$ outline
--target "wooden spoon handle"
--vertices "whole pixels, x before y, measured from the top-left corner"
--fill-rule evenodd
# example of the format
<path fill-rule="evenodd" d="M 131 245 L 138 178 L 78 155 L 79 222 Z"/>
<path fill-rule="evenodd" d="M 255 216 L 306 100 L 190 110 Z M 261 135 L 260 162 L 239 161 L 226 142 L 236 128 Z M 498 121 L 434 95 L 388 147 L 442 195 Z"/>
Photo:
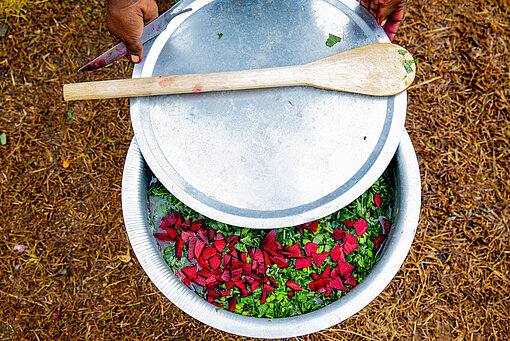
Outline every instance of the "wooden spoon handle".
<path fill-rule="evenodd" d="M 273 68 L 200 74 L 193 74 L 105 81 L 70 84 L 64 85 L 64 100 L 100 99 L 200 92 L 262 88 L 306 85 L 320 88 L 378 96 L 387 96 L 394 95 L 403 91 L 413 82 L 416 71 L 416 67 L 410 53 L 398 45 L 387 43 L 377 43 L 350 50 L 306 64 L 301 65 Z"/>
<path fill-rule="evenodd" d="M 64 101 L 95 99 L 103 99 L 125 97 L 134 97 L 170 94 L 192 93 L 229 90 L 235 90 L 261 88 L 304 85 L 301 79 L 299 70 L 300 66 L 283 67 L 249 70 L 225 72 L 166 76 L 89 82 L 70 84 L 64 85 Z"/>

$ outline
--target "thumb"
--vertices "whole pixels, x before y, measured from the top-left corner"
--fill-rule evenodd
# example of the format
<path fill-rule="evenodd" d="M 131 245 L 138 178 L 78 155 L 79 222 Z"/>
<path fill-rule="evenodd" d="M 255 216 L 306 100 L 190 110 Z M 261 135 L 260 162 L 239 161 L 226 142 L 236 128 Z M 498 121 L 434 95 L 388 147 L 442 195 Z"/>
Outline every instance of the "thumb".
<path fill-rule="evenodd" d="M 143 56 L 143 46 L 139 39 L 133 38 L 135 39 L 131 39 L 124 41 L 124 42 L 127 48 L 129 54 L 128 57 L 129 58 L 131 62 L 135 64 L 140 62 L 142 60 Z"/>

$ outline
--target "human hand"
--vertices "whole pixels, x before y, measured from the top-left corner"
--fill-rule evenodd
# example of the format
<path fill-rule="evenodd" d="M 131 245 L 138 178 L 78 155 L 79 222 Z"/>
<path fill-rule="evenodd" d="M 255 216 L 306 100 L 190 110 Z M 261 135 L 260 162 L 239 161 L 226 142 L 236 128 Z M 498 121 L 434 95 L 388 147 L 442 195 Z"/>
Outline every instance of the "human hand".
<path fill-rule="evenodd" d="M 143 46 L 140 40 L 144 26 L 153 20 L 158 17 L 158 8 L 155 0 L 108 0 L 107 7 L 107 16 L 106 21 L 108 29 L 116 38 L 124 42 L 128 50 L 128 57 L 132 63 L 138 63 L 142 60 L 143 54 Z"/>
<path fill-rule="evenodd" d="M 405 12 L 406 0 L 359 0 L 362 6 L 366 8 L 373 14 L 377 21 L 379 25 L 383 27 L 389 38 L 391 42 L 395 36 L 401 21 L 402 21 Z"/>

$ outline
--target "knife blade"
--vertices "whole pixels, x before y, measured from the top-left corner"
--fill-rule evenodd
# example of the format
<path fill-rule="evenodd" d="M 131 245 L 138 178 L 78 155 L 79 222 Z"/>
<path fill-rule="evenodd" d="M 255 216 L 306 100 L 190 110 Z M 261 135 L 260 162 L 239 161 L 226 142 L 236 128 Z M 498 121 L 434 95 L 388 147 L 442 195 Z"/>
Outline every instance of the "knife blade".
<path fill-rule="evenodd" d="M 78 69 L 78 72 L 83 71 L 92 71 L 101 68 L 114 62 L 127 55 L 128 51 L 126 46 L 122 41 L 90 62 Z M 183 10 L 173 13 L 172 12 L 171 14 L 172 8 L 162 14 L 144 27 L 142 35 L 140 38 L 141 43 L 143 44 L 161 33 L 172 19 L 181 14 L 191 11 L 191 8 L 187 8 Z"/>

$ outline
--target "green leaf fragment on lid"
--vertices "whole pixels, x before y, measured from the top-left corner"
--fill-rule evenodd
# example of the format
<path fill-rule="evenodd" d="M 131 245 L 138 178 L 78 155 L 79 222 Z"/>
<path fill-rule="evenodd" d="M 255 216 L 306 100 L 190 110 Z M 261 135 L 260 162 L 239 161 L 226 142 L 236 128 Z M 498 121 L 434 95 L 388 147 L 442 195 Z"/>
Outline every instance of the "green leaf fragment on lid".
<path fill-rule="evenodd" d="M 218 40 L 222 38 L 223 34 L 224 33 L 217 33 L 218 39 Z"/>
<path fill-rule="evenodd" d="M 341 40 L 341 38 L 335 35 L 331 34 L 329 34 L 329 36 L 326 42 L 326 45 L 329 47 L 331 47 L 337 43 L 339 43 Z"/>
<path fill-rule="evenodd" d="M 400 55 L 404 55 L 408 52 L 405 50 L 398 50 L 398 52 Z"/>

